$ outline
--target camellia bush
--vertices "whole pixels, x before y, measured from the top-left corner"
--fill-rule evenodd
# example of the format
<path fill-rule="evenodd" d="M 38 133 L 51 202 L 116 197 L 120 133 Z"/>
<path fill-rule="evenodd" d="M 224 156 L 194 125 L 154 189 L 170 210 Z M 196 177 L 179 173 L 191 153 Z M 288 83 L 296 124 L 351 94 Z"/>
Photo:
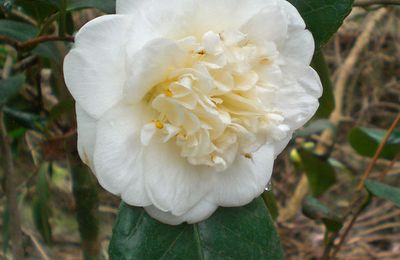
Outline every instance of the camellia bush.
<path fill-rule="evenodd" d="M 351 0 L 70 0 L 0 0 L 0 60 L 1 70 L 0 93 L 1 155 L 3 187 L 6 200 L 2 223 L 4 256 L 10 248 L 14 259 L 29 258 L 28 243 L 32 243 L 41 258 L 49 259 L 47 248 L 56 247 L 54 198 L 68 198 L 65 178 L 70 180 L 73 212 L 79 230 L 83 257 L 87 259 L 187 259 L 284 259 L 285 254 L 276 227 L 277 217 L 289 221 L 301 207 L 304 216 L 324 225 L 325 231 L 321 259 L 335 259 L 359 215 L 366 210 L 376 196 L 400 206 L 400 189 L 390 183 L 385 184 L 385 171 L 377 178 L 369 178 L 378 160 L 390 160 L 392 168 L 400 154 L 399 112 L 385 129 L 355 127 L 349 130 L 347 142 L 359 155 L 369 159 L 365 171 L 354 173 L 353 193 L 348 213 L 337 212 L 319 199 L 338 181 L 337 172 L 349 171 L 345 164 L 331 156 L 342 118 L 343 98 L 348 76 L 339 73 L 334 88 L 322 48 L 337 31 L 354 6 Z M 290 205 L 301 206 L 279 210 L 271 181 L 275 160 L 285 149 L 294 168 L 303 173 Z M 98 207 L 110 197 L 105 191 L 122 199 L 109 239 L 108 252 L 104 252 L 100 236 L 103 232 Z M 18 173 L 26 155 L 28 151 L 35 167 L 31 175 Z M 23 206 L 29 202 L 33 229 L 26 229 Z M 385 15 L 383 9 L 372 10 L 375 21 Z M 351 70 L 356 61 L 348 60 L 340 71 Z M 92 16 L 83 22 L 78 18 L 88 10 Z M 360 41 L 355 44 L 361 50 L 366 43 Z M 373 8 L 383 3 L 372 3 Z"/>

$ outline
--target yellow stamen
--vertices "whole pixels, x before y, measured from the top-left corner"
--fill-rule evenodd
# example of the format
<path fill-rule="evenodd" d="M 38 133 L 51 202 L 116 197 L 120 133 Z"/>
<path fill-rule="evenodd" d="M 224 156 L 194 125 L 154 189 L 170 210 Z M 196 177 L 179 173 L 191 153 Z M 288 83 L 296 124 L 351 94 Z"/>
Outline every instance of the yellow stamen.
<path fill-rule="evenodd" d="M 252 159 L 253 158 L 251 154 L 247 153 L 243 155 L 245 156 L 244 157 L 248 159 Z"/>
<path fill-rule="evenodd" d="M 174 96 L 173 95 L 172 91 L 170 89 L 166 89 L 168 90 L 165 90 L 164 94 L 166 95 L 164 96 L 170 97 Z"/>
<path fill-rule="evenodd" d="M 155 120 L 157 121 L 154 121 L 156 128 L 161 129 L 165 128 L 164 127 L 164 124 L 159 120 Z"/>
<path fill-rule="evenodd" d="M 265 65 L 269 65 L 270 64 L 270 60 L 267 58 L 263 58 L 260 60 L 260 64 Z"/>

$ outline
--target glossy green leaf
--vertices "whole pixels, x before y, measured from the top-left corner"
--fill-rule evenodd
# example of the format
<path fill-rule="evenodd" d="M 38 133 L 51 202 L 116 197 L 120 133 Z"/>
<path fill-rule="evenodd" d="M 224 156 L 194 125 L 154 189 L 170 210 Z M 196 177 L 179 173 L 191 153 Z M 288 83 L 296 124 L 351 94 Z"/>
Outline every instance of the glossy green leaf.
<path fill-rule="evenodd" d="M 23 12 L 32 17 L 40 23 L 44 21 L 47 17 L 57 12 L 58 11 L 57 6 L 54 5 L 54 2 L 47 0 L 16 0 L 15 5 L 21 8 L 22 8 Z"/>
<path fill-rule="evenodd" d="M 341 228 L 343 224 L 341 218 L 325 205 L 323 204 L 317 199 L 311 196 L 307 196 L 303 204 L 303 214 L 309 218 L 314 220 L 321 221 L 323 222 L 326 227 L 328 231 L 333 232 L 339 231 Z"/>
<path fill-rule="evenodd" d="M 142 208 L 131 207 L 123 203 L 120 208 L 119 216 L 114 227 L 112 239 L 110 243 L 109 252 L 110 260 L 147 259 L 254 259 L 278 260 L 283 259 L 283 254 L 278 236 L 276 232 L 272 221 L 262 199 L 258 198 L 248 205 L 240 208 L 220 208 L 210 218 L 203 222 L 191 225 L 187 224 L 176 226 L 165 225 L 148 216 Z"/>
<path fill-rule="evenodd" d="M 279 210 L 275 195 L 274 194 L 272 191 L 265 191 L 262 195 L 263 200 L 269 211 L 273 220 L 275 221 L 279 215 Z"/>
<path fill-rule="evenodd" d="M 35 48 L 32 51 L 32 53 L 37 55 L 43 58 L 51 59 L 57 63 L 57 64 L 61 64 L 63 59 L 63 58 L 56 44 L 56 42 L 47 42 L 39 45 Z"/>
<path fill-rule="evenodd" d="M 320 77 L 323 88 L 323 93 L 319 101 L 320 105 L 314 117 L 315 118 L 329 118 L 331 114 L 335 108 L 335 102 L 333 90 L 333 85 L 331 79 L 331 74 L 322 51 L 317 51 L 314 55 L 311 65 L 313 67 Z"/>
<path fill-rule="evenodd" d="M 315 196 L 319 196 L 333 185 L 336 181 L 335 172 L 334 168 L 330 165 L 328 161 L 309 151 L 304 149 L 300 149 L 299 153 L 301 160 L 301 165 L 307 176 L 309 183 L 311 194 Z"/>
<path fill-rule="evenodd" d="M 373 157 L 380 144 L 384 138 L 386 131 L 382 130 L 366 128 L 354 128 L 350 131 L 349 138 L 349 142 L 352 147 L 361 155 L 369 157 Z M 400 130 L 395 130 L 390 137 L 388 141 L 383 149 L 382 153 L 380 154 L 380 158 L 384 158 L 390 160 L 394 159 L 396 155 L 400 153 Z"/>
<path fill-rule="evenodd" d="M 352 9 L 353 0 L 289 0 L 298 10 L 307 24 L 307 28 L 311 31 L 314 37 L 316 44 L 317 49 L 327 42 L 338 29 L 342 25 L 343 21 L 348 15 Z"/>
<path fill-rule="evenodd" d="M 38 174 L 38 179 L 36 185 L 36 190 L 33 201 L 32 208 L 32 213 L 35 225 L 37 229 L 41 235 L 46 244 L 51 244 L 52 240 L 52 231 L 49 220 L 50 216 L 49 199 L 50 194 L 49 189 L 49 185 L 47 177 L 49 170 L 49 163 L 43 163 L 40 168 Z"/>
<path fill-rule="evenodd" d="M 21 41 L 25 41 L 29 39 L 34 37 L 38 33 L 38 29 L 33 26 L 32 25 L 20 22 L 8 20 L 0 20 L 0 35 L 3 35 L 15 40 Z"/>
<path fill-rule="evenodd" d="M 2 106 L 6 104 L 9 100 L 18 94 L 23 85 L 25 81 L 25 76 L 22 74 L 18 74 L 20 75 L 12 76 L 5 80 L 0 80 L 0 106 Z"/>
<path fill-rule="evenodd" d="M 6 114 L 8 118 L 13 120 L 17 125 L 23 126 L 29 129 L 38 129 L 38 127 L 43 126 L 45 125 L 46 119 L 42 117 L 39 115 L 22 111 L 12 108 L 8 107 L 4 107 L 4 110 L 5 116 Z"/>
<path fill-rule="evenodd" d="M 68 0 L 67 3 L 67 9 L 68 11 L 72 11 L 87 8 L 96 8 L 106 13 L 115 13 L 115 4 L 116 6 L 115 0 Z"/>
<path fill-rule="evenodd" d="M 33 38 L 38 34 L 39 30 L 33 26 L 25 23 L 7 20 L 0 20 L 0 35 L 3 35 L 15 40 L 20 41 L 26 41 Z M 59 63 L 62 61 L 62 56 L 59 51 L 57 47 L 55 42 L 46 42 L 40 44 L 33 49 L 32 53 L 37 55 L 43 58 L 48 58 L 53 60 Z"/>
<path fill-rule="evenodd" d="M 297 131 L 296 134 L 298 136 L 303 137 L 307 137 L 316 134 L 320 133 L 325 130 L 328 129 L 332 129 L 333 132 L 336 133 L 336 127 L 328 120 L 320 119 L 322 120 L 317 120 L 312 122 L 302 129 Z"/>
<path fill-rule="evenodd" d="M 392 202 L 398 207 L 400 208 L 400 188 L 391 186 L 375 181 L 370 180 L 366 180 L 365 185 L 366 189 L 372 194 L 380 198 L 388 200 Z"/>

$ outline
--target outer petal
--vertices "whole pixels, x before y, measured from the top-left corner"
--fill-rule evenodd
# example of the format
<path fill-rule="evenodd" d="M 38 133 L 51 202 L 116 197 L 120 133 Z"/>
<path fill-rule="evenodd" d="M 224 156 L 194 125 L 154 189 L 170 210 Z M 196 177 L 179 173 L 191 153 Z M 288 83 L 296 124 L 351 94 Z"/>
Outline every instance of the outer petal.
<path fill-rule="evenodd" d="M 255 42 L 261 45 L 267 41 L 280 43 L 286 40 L 288 28 L 288 23 L 287 19 L 279 6 L 270 4 L 271 5 L 261 10 L 244 24 L 241 29 L 241 32 L 246 33 L 251 41 Z M 275 21 L 279 21 L 278 23 Z"/>
<path fill-rule="evenodd" d="M 312 67 L 308 67 L 302 77 L 298 79 L 299 84 L 311 95 L 316 98 L 320 98 L 322 96 L 323 88 L 323 87 L 318 74 L 317 73 Z"/>
<path fill-rule="evenodd" d="M 289 31 L 294 30 L 305 29 L 306 27 L 306 25 L 303 19 L 296 8 L 288 1 L 286 0 L 278 0 L 279 5 L 280 5 L 285 12 L 288 18 L 289 22 Z"/>
<path fill-rule="evenodd" d="M 217 173 L 214 174 L 214 183 L 213 192 L 209 195 L 208 200 L 217 204 L 217 205 L 229 207 L 245 205 L 261 194 L 264 190 L 270 179 L 272 172 L 275 157 L 274 152 L 274 147 L 271 145 L 265 145 L 252 155 L 252 159 L 248 159 L 243 156 L 238 156 L 235 161 L 226 171 Z"/>
<path fill-rule="evenodd" d="M 183 215 L 179 216 L 172 215 L 171 213 L 167 212 L 160 211 L 160 210 L 153 206 L 147 207 L 145 209 L 149 215 L 156 219 L 160 220 L 161 222 L 166 223 L 172 225 L 177 225 L 183 223 L 181 222 L 196 223 L 206 219 L 212 215 L 217 208 L 217 205 L 211 203 L 206 200 L 202 200 L 197 204 L 193 208 Z"/>
<path fill-rule="evenodd" d="M 277 1 L 273 0 L 266 1 L 264 0 L 225 0 L 223 1 L 207 0 L 197 1 L 201 3 L 198 8 L 197 23 L 197 28 L 200 32 L 204 33 L 210 30 L 216 32 L 220 32 L 224 30 L 234 29 L 234 30 L 238 29 L 247 21 L 261 10 L 269 6 L 275 5 Z"/>
<path fill-rule="evenodd" d="M 314 40 L 312 35 L 310 31 L 304 30 L 300 31 L 295 31 L 289 34 L 289 38 L 287 39 L 283 48 L 281 51 L 283 56 L 287 59 L 287 64 L 295 63 L 299 63 L 307 67 L 311 62 L 314 53 L 315 47 Z"/>
<path fill-rule="evenodd" d="M 277 0 L 226 0 L 222 1 L 208 0 L 171 0 L 167 1 L 163 0 L 119 0 L 117 3 L 117 13 L 126 14 L 132 14 L 138 12 L 146 18 L 147 24 L 151 26 L 154 31 L 165 37 L 176 40 L 191 35 L 200 37 L 208 31 L 220 32 L 229 29 L 237 29 L 244 23 L 262 9 L 271 5 L 276 5 Z"/>
<path fill-rule="evenodd" d="M 171 142 L 164 144 L 158 144 L 147 147 L 143 153 L 143 171 L 145 175 L 145 179 L 146 191 L 152 202 L 158 209 L 166 212 L 168 211 L 177 216 L 185 214 L 188 211 L 209 193 L 212 187 L 210 186 L 212 175 L 210 169 L 205 166 L 194 166 L 189 164 L 186 159 L 180 156 L 180 152 L 177 146 Z"/>
<path fill-rule="evenodd" d="M 148 0 L 116 0 L 116 13 L 119 14 L 134 14 L 145 4 L 147 4 L 152 1 Z"/>
<path fill-rule="evenodd" d="M 93 157 L 96 138 L 96 134 L 97 120 L 92 117 L 86 112 L 82 108 L 79 104 L 76 104 L 77 125 L 78 137 L 78 152 L 83 162 L 88 165 L 93 170 Z"/>
<path fill-rule="evenodd" d="M 289 133 L 287 137 L 280 141 L 274 143 L 274 152 L 275 158 L 285 149 L 291 140 L 293 136 L 293 133 Z"/>
<path fill-rule="evenodd" d="M 66 57 L 64 63 L 64 74 L 66 83 L 71 93 L 79 105 L 93 117 L 98 119 L 102 114 L 113 106 L 121 99 L 123 87 L 126 78 L 125 61 L 125 53 L 126 35 L 131 25 L 131 18 L 127 16 L 113 15 L 107 15 L 95 19 L 86 24 L 79 32 L 76 36 L 76 41 L 75 46 Z"/>
<path fill-rule="evenodd" d="M 275 106 L 282 112 L 285 119 L 285 124 L 289 125 L 292 130 L 296 130 L 302 126 L 314 115 L 318 108 L 319 104 L 318 99 L 313 96 L 304 89 L 297 83 L 293 83 L 292 87 L 284 87 L 277 93 Z M 320 84 L 318 81 L 313 84 Z"/>
<path fill-rule="evenodd" d="M 135 206 L 147 206 L 152 204 L 146 194 L 144 179 L 144 168 L 142 162 L 142 145 L 140 141 L 140 129 L 143 124 L 151 118 L 148 114 L 145 107 L 141 104 L 135 106 L 123 104 L 119 104 L 106 113 L 101 119 L 98 124 L 97 137 L 94 156 L 95 169 L 99 182 L 104 188 L 112 193 L 119 195 L 121 194 L 124 201 Z"/>

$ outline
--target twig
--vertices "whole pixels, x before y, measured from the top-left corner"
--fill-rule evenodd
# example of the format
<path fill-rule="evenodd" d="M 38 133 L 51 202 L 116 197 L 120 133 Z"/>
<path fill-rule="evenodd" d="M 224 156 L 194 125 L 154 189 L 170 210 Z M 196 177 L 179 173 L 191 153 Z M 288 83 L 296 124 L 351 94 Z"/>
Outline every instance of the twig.
<path fill-rule="evenodd" d="M 354 6 L 361 7 L 367 7 L 373 5 L 400 5 L 400 0 L 359 0 L 354 3 Z"/>
<path fill-rule="evenodd" d="M 350 223 L 348 225 L 345 230 L 340 237 L 338 245 L 336 246 L 333 252 L 329 258 L 330 259 L 334 259 L 336 255 L 340 250 L 340 249 L 344 242 L 347 236 L 354 225 L 358 217 L 362 212 L 365 208 L 365 204 L 361 205 L 351 219 Z"/>
<path fill-rule="evenodd" d="M 382 152 L 385 145 L 396 127 L 400 122 L 400 114 L 399 112 L 397 116 L 390 127 L 386 133 L 384 138 L 381 142 L 378 148 L 375 153 L 374 157 L 373 158 L 370 162 L 359 183 L 357 189 L 360 190 L 363 188 L 364 184 L 365 181 L 372 171 L 373 168 L 375 164 Z"/>
<path fill-rule="evenodd" d="M 357 188 L 360 192 L 363 187 L 365 181 L 367 177 L 368 177 L 372 170 L 376 162 L 383 150 L 384 145 L 386 144 L 389 138 L 397 125 L 400 121 L 400 112 L 389 129 L 386 134 L 384 139 L 381 143 L 376 152 L 373 159 L 369 164 L 362 177 Z M 339 251 L 345 240 L 350 231 L 354 225 L 357 219 L 361 213 L 365 208 L 365 204 L 362 204 L 357 211 L 353 216 L 349 224 L 346 228 L 344 232 L 342 234 L 339 240 L 339 242 L 337 246 L 334 250 L 330 258 L 334 259 L 336 255 Z"/>
<path fill-rule="evenodd" d="M 12 71 L 13 73 L 17 72 L 22 71 L 34 65 L 35 65 L 38 60 L 38 57 L 35 55 L 31 56 L 30 56 L 20 61 L 13 66 Z"/>
<path fill-rule="evenodd" d="M 48 256 L 43 248 L 39 242 L 33 234 L 32 232 L 23 228 L 22 230 L 32 241 L 34 245 L 40 254 L 42 256 L 43 260 L 50 260 L 49 256 Z"/>
<path fill-rule="evenodd" d="M 52 35 L 48 35 L 42 36 L 23 42 L 17 41 L 6 36 L 2 35 L 0 35 L 0 42 L 2 42 L 12 46 L 13 47 L 17 50 L 25 50 L 33 48 L 42 43 L 53 41 L 61 41 L 74 42 L 74 37 L 72 36 L 63 36 L 63 37 Z"/>
<path fill-rule="evenodd" d="M 378 179 L 381 181 L 383 181 L 388 174 L 395 164 L 400 158 L 400 154 L 399 154 L 395 156 L 388 167 L 384 171 L 383 170 L 380 174 Z"/>
<path fill-rule="evenodd" d="M 5 185 L 5 191 L 7 199 L 8 208 L 11 216 L 10 221 L 10 233 L 14 258 L 15 259 L 24 259 L 24 251 L 22 241 L 22 236 L 18 206 L 17 197 L 16 184 L 13 160 L 11 149 L 11 142 L 8 136 L 6 127 L 4 122 L 4 118 L 3 107 L 0 107 L 0 133 L 2 150 L 3 158 L 3 165 L 6 184 Z M 12 67 L 12 57 L 9 55 L 6 60 L 2 76 L 4 80 L 8 77 Z"/>

